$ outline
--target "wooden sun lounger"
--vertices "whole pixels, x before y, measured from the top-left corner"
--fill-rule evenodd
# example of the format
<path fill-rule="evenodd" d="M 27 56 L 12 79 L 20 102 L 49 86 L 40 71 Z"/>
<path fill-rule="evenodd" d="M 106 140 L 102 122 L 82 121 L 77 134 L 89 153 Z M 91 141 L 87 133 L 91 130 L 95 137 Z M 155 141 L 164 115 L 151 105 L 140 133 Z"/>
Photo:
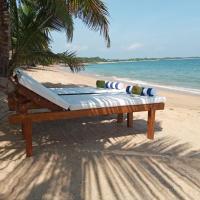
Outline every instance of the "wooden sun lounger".
<path fill-rule="evenodd" d="M 66 110 L 61 107 L 30 90 L 19 83 L 16 77 L 13 81 L 15 85 L 15 91 L 8 95 L 8 103 L 10 110 L 17 112 L 9 117 L 9 122 L 14 124 L 18 123 L 21 124 L 22 129 L 22 133 L 24 137 L 26 146 L 26 153 L 27 157 L 32 156 L 32 122 L 38 122 L 54 120 L 65 119 L 70 119 L 83 117 L 114 114 L 117 114 L 117 122 L 119 123 L 123 122 L 123 114 L 127 114 L 127 126 L 132 128 L 133 124 L 133 112 L 148 111 L 147 134 L 147 139 L 154 139 L 154 134 L 155 112 L 157 110 L 164 110 L 164 103 L 159 103 L 136 105 L 132 105 L 111 107 L 95 108 L 90 109 L 72 110 Z M 41 111 L 41 109 L 49 109 L 46 111 Z M 32 109 L 35 112 L 31 112 Z"/>

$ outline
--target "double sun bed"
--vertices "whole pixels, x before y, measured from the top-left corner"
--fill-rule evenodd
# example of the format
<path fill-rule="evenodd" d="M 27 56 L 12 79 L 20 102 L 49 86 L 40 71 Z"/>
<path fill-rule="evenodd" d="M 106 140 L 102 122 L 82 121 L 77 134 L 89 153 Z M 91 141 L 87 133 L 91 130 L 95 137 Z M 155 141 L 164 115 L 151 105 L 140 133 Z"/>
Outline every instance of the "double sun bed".
<path fill-rule="evenodd" d="M 101 89 L 97 89 L 89 87 L 75 88 L 47 88 L 32 78 L 23 71 L 18 69 L 14 78 L 13 77 L 13 82 L 15 85 L 15 91 L 8 95 L 8 103 L 10 110 L 17 112 L 9 116 L 10 123 L 20 123 L 22 127 L 22 132 L 25 138 L 26 150 L 26 156 L 32 156 L 32 123 L 46 121 L 64 119 L 80 118 L 80 117 L 104 115 L 117 114 L 117 122 L 119 123 L 123 121 L 123 114 L 127 113 L 127 126 L 132 128 L 133 120 L 133 112 L 148 111 L 147 132 L 147 138 L 153 140 L 154 136 L 155 111 L 164 109 L 165 98 L 157 96 L 152 97 L 144 96 L 129 95 L 123 90 Z"/>

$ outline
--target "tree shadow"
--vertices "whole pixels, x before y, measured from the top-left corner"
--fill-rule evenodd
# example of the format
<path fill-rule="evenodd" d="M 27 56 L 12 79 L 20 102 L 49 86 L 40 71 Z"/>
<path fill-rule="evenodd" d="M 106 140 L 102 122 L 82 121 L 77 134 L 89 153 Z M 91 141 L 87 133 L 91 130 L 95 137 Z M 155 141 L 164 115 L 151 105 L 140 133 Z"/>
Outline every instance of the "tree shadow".
<path fill-rule="evenodd" d="M 172 137 L 163 136 L 162 131 L 162 122 L 156 120 L 155 133 L 155 140 L 146 140 L 146 120 L 134 119 L 134 128 L 126 128 L 126 120 L 121 124 L 116 124 L 116 115 L 105 116 L 48 122 L 38 123 L 33 125 L 33 142 L 34 156 L 30 158 L 25 158 L 24 141 L 21 134 L 21 127 L 17 125 L 8 125 L 7 116 L 2 117 L 0 121 L 0 199 L 55 199 L 80 200 L 85 199 L 89 200 L 112 199 L 122 200 L 127 199 L 167 199 L 197 199 L 200 195 L 200 150 L 192 151 L 189 143 L 182 143 Z M 1 105 L 7 115 L 7 109 L 1 101 Z"/>
<path fill-rule="evenodd" d="M 0 167 L 0 197 L 7 199 L 97 199 L 163 199 L 167 196 L 170 199 L 195 199 L 196 195 L 200 195 L 200 151 L 188 151 L 191 146 L 187 143 L 181 143 L 171 137 L 161 137 L 162 126 L 160 122 L 156 122 L 156 139 L 152 141 L 146 139 L 146 121 L 138 119 L 134 120 L 134 128 L 130 129 L 126 127 L 126 122 L 119 124 L 116 123 L 116 116 L 109 116 L 77 119 L 73 120 L 64 120 L 34 124 L 33 129 L 33 134 L 34 156 L 30 158 L 25 158 L 24 146 L 24 142 L 21 135 L 21 130 L 19 126 L 9 126 L 6 119 L 2 120 L 0 126 L 0 142 L 1 146 L 0 157 L 1 162 Z"/>
<path fill-rule="evenodd" d="M 55 83 L 47 82 L 43 82 L 45 83 L 41 83 L 46 87 L 51 88 L 74 88 L 81 87 L 79 88 L 84 87 L 88 87 L 88 85 L 82 84 L 77 85 L 72 83 L 65 84 L 61 83 Z"/>
<path fill-rule="evenodd" d="M 47 71 L 56 72 L 57 70 L 54 66 L 50 65 L 48 66 L 42 66 L 30 67 L 32 66 L 24 67 L 25 68 L 21 67 L 21 68 L 27 71 L 34 72 L 43 71 Z"/>

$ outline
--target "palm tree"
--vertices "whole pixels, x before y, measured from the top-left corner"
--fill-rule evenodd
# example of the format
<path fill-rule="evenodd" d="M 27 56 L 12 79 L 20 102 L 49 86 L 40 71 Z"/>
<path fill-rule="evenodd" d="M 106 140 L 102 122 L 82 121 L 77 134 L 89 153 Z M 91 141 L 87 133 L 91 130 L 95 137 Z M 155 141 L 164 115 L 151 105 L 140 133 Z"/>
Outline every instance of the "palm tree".
<path fill-rule="evenodd" d="M 47 65 L 57 60 L 61 59 L 61 57 L 53 53 L 49 48 L 49 44 L 51 40 L 50 35 L 50 30 L 55 30 L 59 31 L 66 30 L 67 35 L 70 41 L 72 39 L 73 29 L 72 16 L 65 12 L 65 6 L 64 1 L 58 1 L 55 5 L 55 1 L 48 0 L 38 1 L 24 1 L 18 5 L 17 5 L 15 0 L 10 0 L 11 27 L 11 35 L 12 37 L 11 42 L 12 42 L 11 49 L 11 59 L 9 64 L 11 72 L 16 66 L 18 66 L 34 64 L 32 65 L 41 64 Z M 68 54 L 68 56 L 73 56 L 72 54 Z"/>
<path fill-rule="evenodd" d="M 9 0 L 11 24 L 11 59 L 9 63 L 9 75 L 15 67 L 24 65 L 39 64 L 44 64 L 46 65 L 58 61 L 63 61 L 68 64 L 68 65 L 72 71 L 79 70 L 82 65 L 75 57 L 75 52 L 66 51 L 64 54 L 54 54 L 49 47 L 51 40 L 51 31 L 55 30 L 58 31 L 66 31 L 66 36 L 69 42 L 73 40 L 73 17 L 79 18 L 91 29 L 100 32 L 105 38 L 107 46 L 110 47 L 110 40 L 108 32 L 108 27 L 109 23 L 107 18 L 108 16 L 108 12 L 106 7 L 101 0 L 20 0 Z"/>
<path fill-rule="evenodd" d="M 6 0 L 0 0 L 0 77 L 4 77 L 7 76 L 8 65 L 9 55 L 9 20 L 8 5 Z"/>

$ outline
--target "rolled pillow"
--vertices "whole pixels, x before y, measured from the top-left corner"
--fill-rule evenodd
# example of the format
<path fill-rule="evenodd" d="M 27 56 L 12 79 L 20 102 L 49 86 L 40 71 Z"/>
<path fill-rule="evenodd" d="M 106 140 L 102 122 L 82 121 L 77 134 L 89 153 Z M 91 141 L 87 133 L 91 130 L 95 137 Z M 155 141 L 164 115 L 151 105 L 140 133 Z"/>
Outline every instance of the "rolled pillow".
<path fill-rule="evenodd" d="M 128 94 L 132 94 L 132 92 L 133 86 L 127 86 L 126 91 Z"/>
<path fill-rule="evenodd" d="M 115 89 L 116 82 L 111 82 L 111 86 L 110 84 L 111 89 Z"/>
<path fill-rule="evenodd" d="M 137 85 L 133 86 L 127 86 L 126 91 L 128 94 L 134 94 L 144 96 L 155 96 L 156 94 L 156 90 L 153 88 L 147 88 L 141 87 Z"/>
<path fill-rule="evenodd" d="M 134 87 L 133 85 L 132 92 L 134 94 L 141 95 L 142 94 L 143 88 L 137 85 L 135 85 Z"/>
<path fill-rule="evenodd" d="M 119 89 L 120 90 L 124 88 L 124 84 L 119 82 L 116 82 L 115 89 Z"/>
<path fill-rule="evenodd" d="M 109 89 L 111 88 L 111 84 L 112 82 L 111 81 L 107 81 L 105 84 L 105 87 Z"/>
<path fill-rule="evenodd" d="M 124 88 L 124 84 L 119 82 L 114 82 L 108 81 L 105 83 L 105 87 L 109 89 L 119 89 L 119 90 Z"/>
<path fill-rule="evenodd" d="M 147 93 L 147 89 L 149 88 L 143 88 L 141 95 L 143 96 L 147 96 L 148 94 Z"/>
<path fill-rule="evenodd" d="M 97 88 L 105 88 L 105 84 L 106 85 L 104 80 L 97 80 L 96 83 Z"/>
<path fill-rule="evenodd" d="M 147 96 L 155 96 L 156 94 L 156 90 L 153 88 L 143 88 L 142 94 L 140 95 Z"/>
<path fill-rule="evenodd" d="M 141 95 L 142 93 L 143 88 L 137 85 L 133 85 L 135 86 L 127 86 L 126 91 L 128 94 L 134 94 Z"/>

